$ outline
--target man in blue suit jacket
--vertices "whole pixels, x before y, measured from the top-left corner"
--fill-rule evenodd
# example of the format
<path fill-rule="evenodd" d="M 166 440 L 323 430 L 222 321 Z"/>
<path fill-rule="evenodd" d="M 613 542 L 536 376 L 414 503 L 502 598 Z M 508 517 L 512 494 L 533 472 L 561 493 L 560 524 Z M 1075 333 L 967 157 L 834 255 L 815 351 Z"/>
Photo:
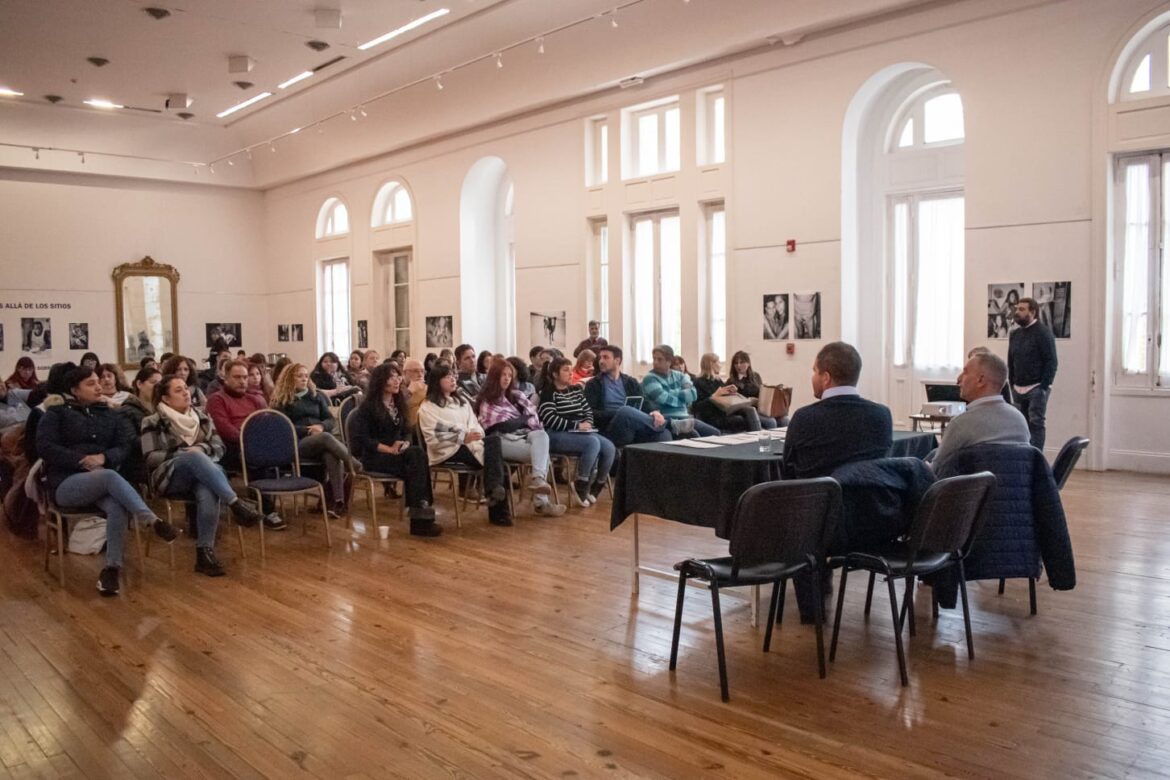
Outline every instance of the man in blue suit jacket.
<path fill-rule="evenodd" d="M 808 478 L 828 476 L 839 466 L 853 462 L 887 457 L 892 443 L 892 416 L 886 406 L 862 398 L 857 389 L 862 363 L 859 353 L 853 346 L 843 342 L 834 342 L 822 347 L 812 366 L 812 390 L 819 402 L 799 409 L 792 417 L 787 431 L 781 469 L 786 478 Z"/>

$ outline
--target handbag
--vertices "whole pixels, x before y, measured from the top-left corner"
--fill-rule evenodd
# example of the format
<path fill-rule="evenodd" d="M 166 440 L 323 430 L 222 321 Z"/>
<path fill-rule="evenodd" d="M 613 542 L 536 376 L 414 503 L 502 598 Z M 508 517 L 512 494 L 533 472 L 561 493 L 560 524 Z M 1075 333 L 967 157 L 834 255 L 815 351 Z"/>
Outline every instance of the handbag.
<path fill-rule="evenodd" d="M 730 414 L 741 409 L 752 406 L 754 399 L 750 399 L 738 393 L 733 394 L 718 396 L 713 395 L 708 399 L 725 414 Z"/>
<path fill-rule="evenodd" d="M 781 385 L 774 385 L 762 384 L 760 390 L 758 409 L 759 414 L 778 419 L 789 416 L 792 394 L 792 388 Z"/>

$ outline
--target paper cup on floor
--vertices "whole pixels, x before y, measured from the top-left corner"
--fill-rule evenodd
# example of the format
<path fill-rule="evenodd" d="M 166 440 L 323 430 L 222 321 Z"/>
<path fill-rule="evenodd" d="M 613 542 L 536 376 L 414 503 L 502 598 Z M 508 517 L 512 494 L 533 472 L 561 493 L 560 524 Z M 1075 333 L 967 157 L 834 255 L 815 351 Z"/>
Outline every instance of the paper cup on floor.
<path fill-rule="evenodd" d="M 378 535 L 380 539 L 385 540 L 389 538 L 390 527 L 386 525 L 378 525 Z"/>

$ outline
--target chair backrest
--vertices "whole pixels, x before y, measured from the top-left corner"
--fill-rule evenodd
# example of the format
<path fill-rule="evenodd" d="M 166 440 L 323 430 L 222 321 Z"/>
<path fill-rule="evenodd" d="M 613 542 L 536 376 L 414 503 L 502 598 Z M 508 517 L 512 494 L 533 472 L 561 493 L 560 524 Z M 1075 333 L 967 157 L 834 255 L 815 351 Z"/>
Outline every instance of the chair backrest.
<path fill-rule="evenodd" d="M 246 478 L 249 469 L 261 469 L 285 467 L 292 467 L 294 475 L 301 476 L 296 431 L 290 419 L 280 412 L 270 409 L 262 409 L 254 412 L 245 419 L 240 431 L 240 448 L 242 469 Z"/>
<path fill-rule="evenodd" d="M 929 487 L 918 506 L 909 537 L 909 545 L 912 561 L 919 551 L 938 553 L 958 552 L 965 558 L 988 514 L 991 496 L 996 484 L 996 477 L 990 472 L 985 471 L 974 474 L 939 479 Z"/>
<path fill-rule="evenodd" d="M 753 486 L 740 497 L 732 522 L 730 546 L 734 569 L 770 562 L 800 563 L 812 556 L 818 560 L 824 557 L 828 542 L 841 511 L 841 488 L 834 479 L 823 477 L 818 479 L 773 481 Z"/>
<path fill-rule="evenodd" d="M 355 395 L 351 395 L 342 400 L 339 407 L 338 416 L 340 424 L 340 428 L 344 440 L 348 445 L 349 439 L 349 431 L 347 425 L 347 421 L 350 415 L 356 410 L 360 396 Z"/>
<path fill-rule="evenodd" d="M 1090 439 L 1079 436 L 1074 436 L 1063 445 L 1052 467 L 1053 475 L 1058 489 L 1063 489 L 1073 469 L 1084 451 L 1090 445 Z"/>

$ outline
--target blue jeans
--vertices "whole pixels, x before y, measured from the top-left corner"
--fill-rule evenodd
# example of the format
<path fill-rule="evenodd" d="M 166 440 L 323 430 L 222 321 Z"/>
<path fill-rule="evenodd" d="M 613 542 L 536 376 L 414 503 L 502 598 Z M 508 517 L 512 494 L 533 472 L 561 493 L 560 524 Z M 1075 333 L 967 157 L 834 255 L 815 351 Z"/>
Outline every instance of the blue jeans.
<path fill-rule="evenodd" d="M 615 412 L 602 432 L 618 449 L 633 443 L 667 442 L 673 437 L 667 427 L 656 428 L 648 414 L 629 406 L 623 406 Z"/>
<path fill-rule="evenodd" d="M 1014 404 L 1026 419 L 1030 433 L 1030 440 L 1033 447 L 1043 450 L 1046 436 L 1046 409 L 1050 394 L 1050 388 L 1043 388 L 1038 386 L 1022 396 L 1013 392 Z"/>
<path fill-rule="evenodd" d="M 704 436 L 717 436 L 722 433 L 719 429 L 694 417 L 694 434 L 699 437 Z M 667 418 L 669 423 L 672 418 Z"/>
<path fill-rule="evenodd" d="M 175 456 L 173 470 L 167 493 L 167 498 L 194 499 L 196 505 L 197 547 L 210 548 L 214 547 L 220 511 L 220 501 L 231 504 L 237 497 L 221 467 L 203 452 L 182 452 Z"/>
<path fill-rule="evenodd" d="M 592 479 L 596 483 L 602 483 L 611 471 L 616 454 L 616 448 L 610 440 L 596 433 L 549 431 L 550 453 L 575 456 L 579 459 L 577 474 L 580 480 Z"/>
<path fill-rule="evenodd" d="M 112 567 L 122 567 L 126 533 L 130 516 L 153 523 L 156 517 L 137 492 L 121 475 L 110 469 L 101 468 L 91 471 L 71 475 L 61 482 L 55 493 L 55 501 L 62 509 L 98 506 L 106 514 L 107 524 L 106 565 Z"/>

